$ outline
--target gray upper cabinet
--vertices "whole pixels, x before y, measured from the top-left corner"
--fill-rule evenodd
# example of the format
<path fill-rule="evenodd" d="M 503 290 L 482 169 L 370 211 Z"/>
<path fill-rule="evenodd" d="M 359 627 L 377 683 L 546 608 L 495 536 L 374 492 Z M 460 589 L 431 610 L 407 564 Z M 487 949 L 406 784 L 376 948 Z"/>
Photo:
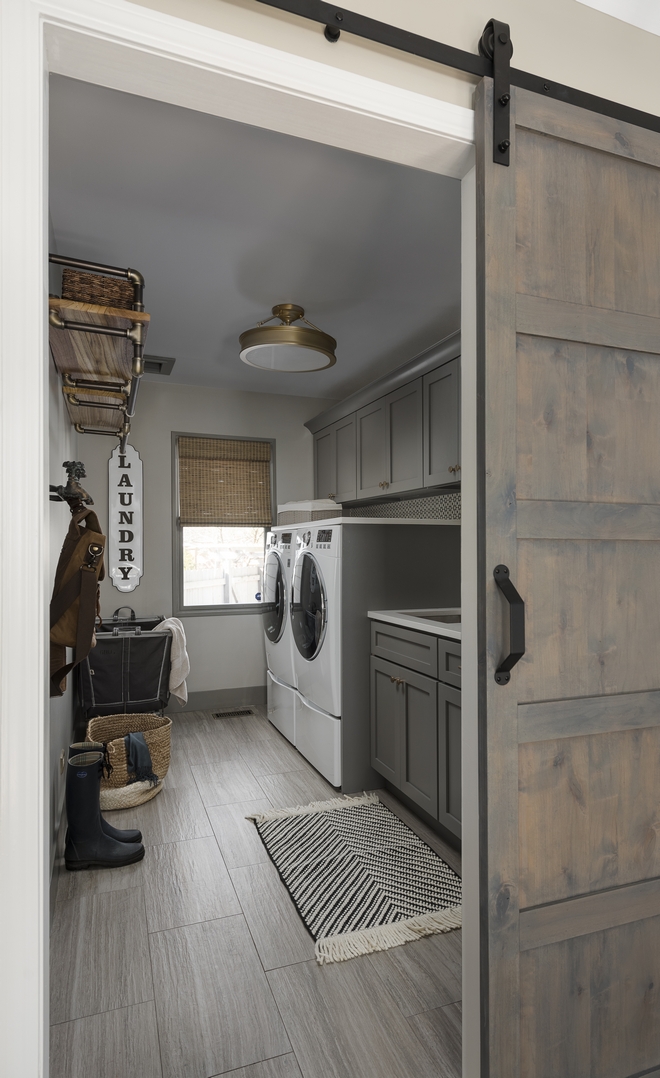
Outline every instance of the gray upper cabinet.
<path fill-rule="evenodd" d="M 375 498 L 454 484 L 460 480 L 460 358 L 453 358 L 327 425 L 314 431 L 315 498 L 332 496 L 339 502 Z"/>
<path fill-rule="evenodd" d="M 375 401 L 357 412 L 357 498 L 363 498 L 417 489 L 422 486 L 422 422 L 423 410 L 422 379 L 420 378 Z"/>
<path fill-rule="evenodd" d="M 357 412 L 356 432 L 357 436 L 357 497 L 362 498 L 383 495 L 386 491 L 387 453 L 387 436 L 386 429 L 387 419 L 386 398 L 381 398 Z"/>
<path fill-rule="evenodd" d="M 423 483 L 422 458 L 423 388 L 421 378 L 393 392 L 384 398 L 386 411 L 387 460 L 386 493 L 397 493 L 420 488 Z"/>
<path fill-rule="evenodd" d="M 314 437 L 315 497 L 320 499 L 333 498 L 339 503 L 354 500 L 356 496 L 356 474 L 355 413 L 319 431 Z"/>
<path fill-rule="evenodd" d="M 356 418 L 353 414 L 334 424 L 336 461 L 336 488 L 335 497 L 338 502 L 348 501 L 356 499 Z"/>
<path fill-rule="evenodd" d="M 424 376 L 424 476 L 423 483 L 424 487 L 448 484 L 460 480 L 460 361 L 455 359 Z"/>

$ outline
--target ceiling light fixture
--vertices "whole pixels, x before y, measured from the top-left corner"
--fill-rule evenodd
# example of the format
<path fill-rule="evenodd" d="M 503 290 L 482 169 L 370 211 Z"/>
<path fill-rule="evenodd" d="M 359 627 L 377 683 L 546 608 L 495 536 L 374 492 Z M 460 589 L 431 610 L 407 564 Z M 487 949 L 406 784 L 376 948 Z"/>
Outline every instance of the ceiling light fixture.
<path fill-rule="evenodd" d="M 337 344 L 336 340 L 315 326 L 304 317 L 304 309 L 298 305 L 287 303 L 272 307 L 272 316 L 240 335 L 240 359 L 248 365 L 264 370 L 301 373 L 326 369 L 336 363 L 335 351 Z M 265 324 L 276 318 L 280 318 L 280 324 L 270 326 Z M 293 323 L 304 321 L 304 326 Z"/>

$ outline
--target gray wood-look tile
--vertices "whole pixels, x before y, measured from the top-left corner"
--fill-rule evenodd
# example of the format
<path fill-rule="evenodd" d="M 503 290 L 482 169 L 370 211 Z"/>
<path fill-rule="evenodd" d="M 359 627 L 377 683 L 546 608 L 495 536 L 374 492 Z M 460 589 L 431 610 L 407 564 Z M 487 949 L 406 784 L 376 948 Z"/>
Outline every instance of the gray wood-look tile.
<path fill-rule="evenodd" d="M 381 801 L 421 838 L 460 876 L 461 872 L 461 854 L 447 843 L 412 812 L 385 789 L 378 789 L 377 792 Z"/>
<path fill-rule="evenodd" d="M 164 1078 L 205 1078 L 290 1052 L 291 1046 L 270 991 L 244 918 L 236 916 L 156 933 L 150 936 L 163 1074 Z"/>
<path fill-rule="evenodd" d="M 207 807 L 264 798 L 264 793 L 260 784 L 241 757 L 237 756 L 229 761 L 218 760 L 205 765 L 193 765 L 192 770 L 202 800 Z"/>
<path fill-rule="evenodd" d="M 213 1076 L 213 1078 L 303 1078 L 294 1054 L 290 1053 L 244 1068 L 228 1072 L 221 1076 Z"/>
<path fill-rule="evenodd" d="M 298 770 L 309 770 L 310 768 L 306 760 L 285 738 L 246 742 L 240 749 L 240 754 L 256 777 Z"/>
<path fill-rule="evenodd" d="M 211 837 L 153 846 L 147 853 L 148 862 L 144 876 L 144 889 L 148 931 L 153 932 L 241 913 L 241 908 L 215 838 Z"/>
<path fill-rule="evenodd" d="M 277 740 L 283 737 L 266 718 L 255 709 L 255 715 L 216 720 L 229 728 L 240 743 L 251 742 L 256 742 L 273 739 Z"/>
<path fill-rule="evenodd" d="M 58 903 L 52 932 L 51 987 L 51 1022 L 55 1024 L 154 999 L 149 953 L 144 898 L 142 887 L 81 896 L 67 903 Z"/>
<path fill-rule="evenodd" d="M 189 722 L 182 726 L 181 741 L 190 764 L 202 764 L 211 759 L 228 759 L 236 755 L 243 739 L 237 737 L 233 729 L 222 720 L 215 720 L 209 717 L 203 717 L 193 722 Z"/>
<path fill-rule="evenodd" d="M 462 1004 L 458 1002 L 444 1007 L 424 1012 L 408 1019 L 409 1024 L 434 1061 L 436 1078 L 461 1078 L 462 1070 Z"/>
<path fill-rule="evenodd" d="M 171 755 L 169 769 L 164 781 L 166 788 L 171 789 L 179 788 L 183 787 L 194 788 L 195 784 L 194 778 L 183 745 L 179 744 L 172 744 L 171 749 Z"/>
<path fill-rule="evenodd" d="M 391 995 L 405 1016 L 409 1016 L 459 1001 L 462 994 L 462 963 L 461 930 L 453 931 L 423 938 L 389 950 L 366 956 L 362 960 L 373 973 L 375 987 L 379 980 L 383 990 Z"/>
<path fill-rule="evenodd" d="M 149 846 L 211 836 L 212 830 L 200 796 L 196 787 L 185 787 L 170 789 L 165 785 L 162 791 L 150 801 L 135 808 L 107 813 L 108 820 L 115 826 L 121 828 L 136 827 L 142 831 L 144 845 Z"/>
<path fill-rule="evenodd" d="M 298 806 L 321 800 L 327 800 L 340 796 L 340 792 L 330 785 L 318 772 L 309 770 L 299 770 L 280 774 L 261 776 L 259 780 L 264 792 L 275 808 L 285 808 Z"/>
<path fill-rule="evenodd" d="M 144 860 L 136 864 L 110 870 L 104 869 L 70 872 L 63 868 L 60 873 L 57 899 L 57 903 L 66 903 L 81 896 L 128 889 L 143 886 L 145 866 Z M 108 814 L 108 819 L 113 822 L 113 817 Z"/>
<path fill-rule="evenodd" d="M 230 875 L 265 970 L 314 959 L 314 943 L 274 865 L 269 862 L 231 870 Z"/>
<path fill-rule="evenodd" d="M 358 959 L 324 966 L 311 962 L 271 970 L 267 975 L 304 1078 L 414 1078 L 437 1078 L 437 1070 L 431 1056 L 395 1003 L 381 992 L 375 989 L 367 967 Z"/>
<path fill-rule="evenodd" d="M 52 1027 L 50 1033 L 50 1078 L 140 1078 L 162 1078 L 154 1002 L 147 1002 L 129 1007 L 112 1010 Z"/>
<path fill-rule="evenodd" d="M 231 869 L 270 861 L 267 853 L 254 823 L 245 817 L 253 813 L 267 811 L 273 807 L 268 799 L 242 802 L 230 805 L 209 807 L 207 813 L 227 867 Z"/>

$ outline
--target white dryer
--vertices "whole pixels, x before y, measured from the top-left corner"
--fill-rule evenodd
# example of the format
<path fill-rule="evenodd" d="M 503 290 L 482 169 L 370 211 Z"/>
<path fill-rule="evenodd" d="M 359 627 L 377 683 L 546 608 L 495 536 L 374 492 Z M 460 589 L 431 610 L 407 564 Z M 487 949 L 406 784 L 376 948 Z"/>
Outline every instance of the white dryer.
<path fill-rule="evenodd" d="M 296 718 L 296 748 L 334 785 L 341 786 L 341 565 L 342 525 L 323 526 L 309 525 L 298 530 L 297 551 L 291 590 L 291 625 L 294 648 L 294 665 L 298 695 Z"/>
<path fill-rule="evenodd" d="M 296 678 L 293 655 L 293 640 L 291 631 L 290 610 L 291 580 L 295 555 L 296 531 L 290 528 L 275 528 L 268 534 L 264 570 L 263 600 L 265 607 L 262 615 L 264 628 L 267 671 L 268 718 L 290 741 L 295 742 L 296 696 L 295 690 Z"/>

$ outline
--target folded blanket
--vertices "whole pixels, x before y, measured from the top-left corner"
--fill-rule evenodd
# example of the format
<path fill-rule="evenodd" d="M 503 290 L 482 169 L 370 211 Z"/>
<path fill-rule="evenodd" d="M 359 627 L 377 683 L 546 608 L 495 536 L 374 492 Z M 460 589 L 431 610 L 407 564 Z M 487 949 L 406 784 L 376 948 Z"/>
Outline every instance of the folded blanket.
<path fill-rule="evenodd" d="M 125 738 L 127 758 L 127 770 L 130 777 L 128 782 L 148 781 L 153 785 L 157 784 L 159 780 L 158 776 L 153 772 L 151 756 L 143 733 L 129 733 Z"/>

